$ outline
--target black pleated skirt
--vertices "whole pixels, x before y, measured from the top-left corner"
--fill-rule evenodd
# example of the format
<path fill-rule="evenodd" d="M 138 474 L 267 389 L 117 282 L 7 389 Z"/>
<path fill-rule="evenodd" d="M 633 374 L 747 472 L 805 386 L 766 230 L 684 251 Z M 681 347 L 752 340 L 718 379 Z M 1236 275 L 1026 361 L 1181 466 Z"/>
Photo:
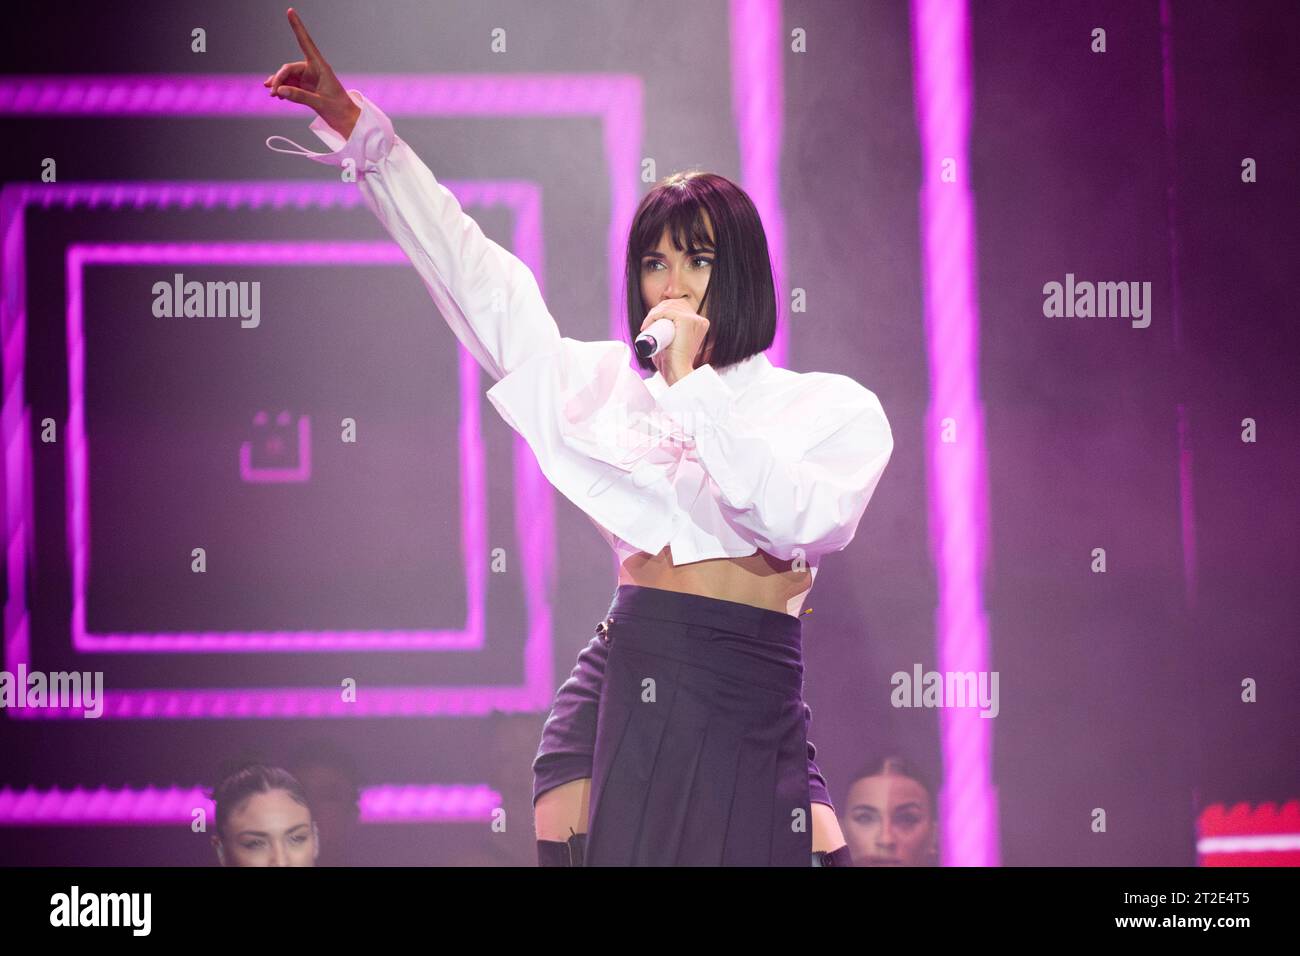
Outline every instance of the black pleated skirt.
<path fill-rule="evenodd" d="M 773 865 L 810 866 L 812 850 L 806 708 L 802 699 L 803 673 L 800 620 L 787 614 L 719 599 L 631 585 L 619 585 L 607 615 L 555 699 L 534 765 L 534 798 L 557 784 L 590 775 L 592 782 L 586 862 L 589 866 Z"/>

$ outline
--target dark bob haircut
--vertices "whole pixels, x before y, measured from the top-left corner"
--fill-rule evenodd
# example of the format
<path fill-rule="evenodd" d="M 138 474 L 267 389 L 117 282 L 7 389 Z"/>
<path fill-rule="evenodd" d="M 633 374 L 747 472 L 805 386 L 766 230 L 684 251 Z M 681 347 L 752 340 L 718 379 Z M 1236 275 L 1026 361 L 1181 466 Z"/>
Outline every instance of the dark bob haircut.
<path fill-rule="evenodd" d="M 639 334 L 647 312 L 657 303 L 645 304 L 641 294 L 642 257 L 656 249 L 666 227 L 677 251 L 710 245 L 704 213 L 714 229 L 714 260 L 706 293 L 707 312 L 702 312 L 710 323 L 705 346 L 713 347 L 709 364 L 718 370 L 770 348 L 775 338 L 777 307 L 774 277 L 763 225 L 752 200 L 738 185 L 717 174 L 700 171 L 687 171 L 671 175 L 660 182 L 641 200 L 630 227 L 625 271 L 630 342 Z M 632 352 L 641 368 L 654 372 L 655 363 Z"/>

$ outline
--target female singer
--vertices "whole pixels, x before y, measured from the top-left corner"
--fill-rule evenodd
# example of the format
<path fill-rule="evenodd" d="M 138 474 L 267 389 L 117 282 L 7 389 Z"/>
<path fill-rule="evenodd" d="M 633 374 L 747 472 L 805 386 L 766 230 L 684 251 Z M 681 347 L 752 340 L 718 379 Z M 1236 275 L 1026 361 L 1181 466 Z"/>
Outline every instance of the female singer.
<path fill-rule="evenodd" d="M 590 518 L 622 563 L 612 604 L 555 699 L 533 767 L 539 862 L 545 865 L 850 865 L 852 860 L 806 732 L 812 714 L 802 699 L 801 609 L 823 554 L 847 547 L 893 450 L 891 430 L 876 395 L 845 375 L 795 372 L 772 365 L 764 353 L 774 340 L 777 305 L 765 234 L 750 197 L 722 176 L 696 172 L 669 177 L 644 196 L 631 227 L 625 264 L 630 339 L 663 318 L 672 321 L 672 341 L 638 366 L 656 373 L 646 380 L 634 370 L 627 341 L 582 342 L 561 336 L 528 267 L 482 232 L 393 128 L 386 114 L 357 90 L 345 91 L 292 8 L 287 15 L 306 59 L 285 64 L 264 81 L 271 94 L 308 106 L 318 114 L 309 127 L 332 151 L 287 150 L 329 165 L 353 164 L 364 200 L 416 267 L 453 334 L 497 382 L 486 393 L 506 422 L 526 439 L 547 479 Z"/>

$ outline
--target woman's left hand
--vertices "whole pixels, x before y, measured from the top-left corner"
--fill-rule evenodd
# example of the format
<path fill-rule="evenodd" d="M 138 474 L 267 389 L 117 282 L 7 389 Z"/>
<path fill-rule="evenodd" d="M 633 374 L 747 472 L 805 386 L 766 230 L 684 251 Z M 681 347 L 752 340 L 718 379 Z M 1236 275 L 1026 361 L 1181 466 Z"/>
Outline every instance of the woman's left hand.
<path fill-rule="evenodd" d="M 660 318 L 668 318 L 674 323 L 674 336 L 672 342 L 651 359 L 670 386 L 695 368 L 695 359 L 708 332 L 709 320 L 695 313 L 681 301 L 669 299 L 649 310 L 639 331 L 643 331 Z"/>

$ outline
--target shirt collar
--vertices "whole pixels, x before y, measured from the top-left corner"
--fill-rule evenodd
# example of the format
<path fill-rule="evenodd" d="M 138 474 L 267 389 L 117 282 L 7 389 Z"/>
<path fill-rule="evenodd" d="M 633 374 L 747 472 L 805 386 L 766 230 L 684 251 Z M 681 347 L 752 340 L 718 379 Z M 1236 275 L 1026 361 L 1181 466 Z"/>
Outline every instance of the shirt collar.
<path fill-rule="evenodd" d="M 735 394 L 740 394 L 767 371 L 773 367 L 765 352 L 759 352 L 747 358 L 722 368 L 713 369 L 719 377 Z M 645 383 L 653 396 L 657 398 L 669 387 L 658 370 Z"/>

